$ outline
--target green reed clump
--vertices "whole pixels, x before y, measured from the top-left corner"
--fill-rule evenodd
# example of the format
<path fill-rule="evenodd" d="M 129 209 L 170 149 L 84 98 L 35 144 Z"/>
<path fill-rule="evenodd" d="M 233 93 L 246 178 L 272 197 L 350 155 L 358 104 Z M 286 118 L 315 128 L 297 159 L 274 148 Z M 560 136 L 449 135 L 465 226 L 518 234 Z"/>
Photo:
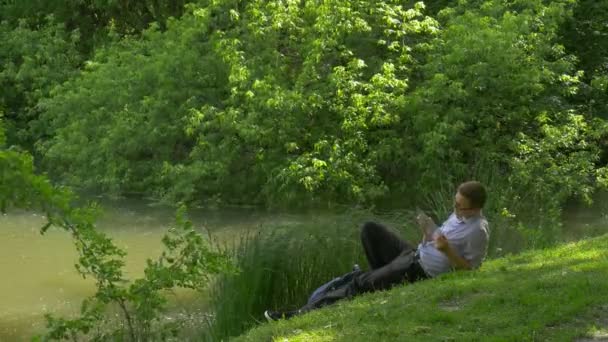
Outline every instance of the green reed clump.
<path fill-rule="evenodd" d="M 233 255 L 240 270 L 240 274 L 221 276 L 210 290 L 210 310 L 213 314 L 208 323 L 208 329 L 205 333 L 205 339 L 218 341 L 241 333 L 263 319 L 263 312 L 267 309 L 294 309 L 304 304 L 308 296 L 316 287 L 338 275 L 351 271 L 353 264 L 358 263 L 367 268 L 359 237 L 360 225 L 372 215 L 359 212 L 352 213 L 313 218 L 308 222 L 267 226 L 244 235 L 231 246 L 225 246 Z"/>

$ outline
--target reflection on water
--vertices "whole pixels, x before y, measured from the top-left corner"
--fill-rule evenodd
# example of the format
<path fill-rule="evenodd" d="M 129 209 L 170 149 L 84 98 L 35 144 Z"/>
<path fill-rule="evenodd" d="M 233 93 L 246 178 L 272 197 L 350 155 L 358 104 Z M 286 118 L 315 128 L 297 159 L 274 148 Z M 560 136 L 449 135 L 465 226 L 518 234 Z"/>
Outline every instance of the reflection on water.
<path fill-rule="evenodd" d="M 0 341 L 28 340 L 31 336 L 44 330 L 45 324 L 43 316 L 46 312 L 62 316 L 67 316 L 78 312 L 82 299 L 92 294 L 94 289 L 92 280 L 83 278 L 77 274 L 74 265 L 78 259 L 70 236 L 64 231 L 52 227 L 43 237 L 39 232 L 40 227 L 44 225 L 45 219 L 42 215 L 30 212 L 12 212 L 0 216 L 0 268 L 5 276 L 0 285 Z M 174 209 L 165 207 L 151 207 L 142 202 L 123 202 L 104 202 L 105 213 L 98 223 L 100 229 L 107 233 L 119 247 L 127 252 L 125 272 L 128 278 L 142 276 L 146 258 L 159 256 L 162 246 L 160 240 L 164 231 L 173 222 Z M 264 220 L 262 215 L 252 210 L 235 209 L 230 211 L 193 211 L 191 216 L 196 226 L 204 226 L 220 238 L 232 238 L 245 230 L 255 228 Z M 187 308 L 197 304 L 196 298 L 201 296 L 187 291 L 180 291 L 170 300 L 173 307 Z"/>

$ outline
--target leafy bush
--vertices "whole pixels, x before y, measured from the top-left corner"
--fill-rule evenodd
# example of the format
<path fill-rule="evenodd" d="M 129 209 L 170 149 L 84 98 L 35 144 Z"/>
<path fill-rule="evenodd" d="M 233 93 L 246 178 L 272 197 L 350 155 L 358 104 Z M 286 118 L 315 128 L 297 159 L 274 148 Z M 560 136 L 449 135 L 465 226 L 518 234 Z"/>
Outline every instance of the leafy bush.
<path fill-rule="evenodd" d="M 23 146 L 31 151 L 35 142 L 44 137 L 44 130 L 36 126 L 36 121 L 41 113 L 37 103 L 42 99 L 48 97 L 53 87 L 76 75 L 81 61 L 81 57 L 76 49 L 79 39 L 79 35 L 77 31 L 70 32 L 65 29 L 64 25 L 56 22 L 53 17 L 47 17 L 38 27 L 32 28 L 24 21 L 20 21 L 15 27 L 6 21 L 0 21 L 0 40 L 2 44 L 0 51 L 0 108 L 5 114 L 9 144 Z"/>
<path fill-rule="evenodd" d="M 57 89 L 52 98 L 41 103 L 53 139 L 41 145 L 47 167 L 70 184 L 121 193 L 143 193 L 169 199 L 275 205 L 331 204 L 336 202 L 371 203 L 413 193 L 406 205 L 421 202 L 423 193 L 440 189 L 440 182 L 454 183 L 472 173 L 482 159 L 490 161 L 503 176 L 514 172 L 521 152 L 519 141 L 538 142 L 545 138 L 543 122 L 559 127 L 568 113 L 581 114 L 584 126 L 597 133 L 601 126 L 570 102 L 580 87 L 582 74 L 575 68 L 575 60 L 559 43 L 559 30 L 572 12 L 571 2 L 463 2 L 438 12 L 437 21 L 423 15 L 424 5 L 418 2 L 409 8 L 394 0 L 375 4 L 363 1 L 295 3 L 285 6 L 272 1 L 236 5 L 227 1 L 192 5 L 180 20 L 169 20 L 166 32 L 153 27 L 143 32 L 142 39 L 131 37 L 99 51 L 81 75 Z M 566 152 L 552 161 L 576 179 L 587 179 L 589 169 L 572 167 Z M 597 144 L 597 134 L 582 134 L 588 144 Z M 596 161 L 596 150 L 588 149 L 587 156 Z"/>
<path fill-rule="evenodd" d="M 147 28 L 149 24 L 156 22 L 162 25 L 171 17 L 179 17 L 183 13 L 184 5 L 190 1 L 179 0 L 165 1 L 160 0 L 128 1 L 99 0 L 93 1 L 69 0 L 5 0 L 0 5 L 0 21 L 8 21 L 25 20 L 32 25 L 36 25 L 49 15 L 56 17 L 58 21 L 67 25 L 68 29 L 81 31 L 85 36 L 82 42 L 85 48 L 91 48 L 102 39 L 109 29 L 116 31 L 121 34 L 136 34 Z"/>
<path fill-rule="evenodd" d="M 303 204 L 319 201 L 332 202 L 365 202 L 386 194 L 387 190 L 378 168 L 378 160 L 393 159 L 394 154 L 406 153 L 409 147 L 395 130 L 399 123 L 410 76 L 425 43 L 437 32 L 436 21 L 422 15 L 423 7 L 421 3 L 410 9 L 403 8 L 397 0 L 375 4 L 365 1 L 313 1 L 301 6 L 279 6 L 274 2 L 253 2 L 232 18 L 235 26 L 246 25 L 244 34 L 237 28 L 217 37 L 222 53 L 231 73 L 229 79 L 232 92 L 221 108 L 206 106 L 193 112 L 194 128 L 199 142 L 192 151 L 196 162 L 186 166 L 203 176 L 200 167 L 216 161 L 213 157 L 219 154 L 223 172 L 219 178 L 236 177 L 243 180 L 233 192 L 254 195 L 253 200 L 277 204 L 284 202 Z M 201 177 L 195 184 L 209 181 Z"/>
<path fill-rule="evenodd" d="M 143 40 L 128 39 L 99 52 L 82 76 L 62 86 L 50 100 L 43 103 L 46 121 L 53 129 L 54 139 L 41 148 L 56 174 L 70 174 L 69 183 L 124 192 L 154 192 L 189 199 L 219 196 L 230 202 L 280 201 L 285 198 L 304 201 L 310 193 L 332 200 L 345 199 L 360 201 L 377 197 L 387 191 L 373 166 L 379 146 L 388 159 L 392 145 L 400 139 L 386 140 L 385 134 L 392 135 L 389 129 L 397 120 L 411 66 L 415 65 L 418 47 L 436 31 L 435 22 L 421 15 L 422 5 L 406 10 L 393 1 L 376 7 L 362 1 L 347 3 L 309 3 L 305 6 L 278 6 L 276 2 L 253 2 L 235 10 L 229 2 L 214 3 L 192 8 L 182 19 L 169 22 L 167 31 L 162 33 L 153 28 L 143 33 Z"/>
<path fill-rule="evenodd" d="M 185 118 L 190 108 L 205 102 L 210 103 L 217 101 L 224 90 L 222 70 L 215 55 L 205 53 L 211 49 L 209 42 L 205 43 L 204 34 L 196 18 L 190 16 L 181 21 L 171 20 L 167 33 L 162 33 L 156 28 L 148 29 L 141 39 L 126 38 L 118 44 L 99 51 L 94 59 L 88 62 L 80 77 L 70 80 L 56 90 L 53 97 L 40 103 L 45 112 L 43 120 L 55 138 L 39 146 L 45 155 L 48 168 L 53 176 L 69 175 L 64 181 L 81 187 L 104 191 L 140 193 L 159 190 L 167 179 L 158 179 L 163 164 L 186 158 L 194 141 L 184 133 Z"/>

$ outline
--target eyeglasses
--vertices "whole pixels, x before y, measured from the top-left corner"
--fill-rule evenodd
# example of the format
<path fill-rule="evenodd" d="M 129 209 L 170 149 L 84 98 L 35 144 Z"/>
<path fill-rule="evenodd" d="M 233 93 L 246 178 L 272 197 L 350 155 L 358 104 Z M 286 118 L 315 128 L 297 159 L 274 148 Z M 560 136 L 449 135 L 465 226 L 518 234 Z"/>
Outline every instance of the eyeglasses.
<path fill-rule="evenodd" d="M 453 208 L 461 211 L 470 210 L 476 209 L 472 207 L 461 207 L 458 203 L 454 202 L 453 206 L 455 207 Z"/>

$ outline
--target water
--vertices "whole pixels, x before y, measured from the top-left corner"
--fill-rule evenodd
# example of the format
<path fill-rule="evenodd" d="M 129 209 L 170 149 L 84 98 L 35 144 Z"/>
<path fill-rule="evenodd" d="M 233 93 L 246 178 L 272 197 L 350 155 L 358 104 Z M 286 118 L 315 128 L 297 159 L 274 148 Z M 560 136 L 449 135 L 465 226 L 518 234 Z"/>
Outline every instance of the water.
<path fill-rule="evenodd" d="M 91 293 L 91 283 L 83 280 L 76 273 L 73 268 L 75 253 L 68 236 L 52 230 L 46 237 L 40 237 L 39 228 L 44 221 L 43 217 L 29 213 L 3 215 L 0 219 L 0 268 L 5 276 L 0 285 L 0 301 L 2 305 L 0 312 L 0 340 L 13 340 L 23 338 L 26 330 L 41 331 L 41 314 L 49 311 L 66 312 L 72 311 L 74 307 L 73 303 Z"/>
<path fill-rule="evenodd" d="M 77 255 L 70 236 L 66 231 L 52 228 L 43 236 L 39 233 L 46 220 L 40 213 L 18 211 L 0 215 L 0 268 L 5 277 L 0 282 L 0 341 L 14 341 L 29 340 L 33 335 L 45 331 L 44 313 L 52 313 L 59 316 L 68 316 L 78 313 L 82 300 L 94 293 L 93 280 L 82 278 L 73 267 L 77 260 Z M 142 202 L 104 202 L 105 213 L 99 222 L 99 229 L 113 238 L 115 244 L 127 251 L 125 274 L 131 279 L 142 275 L 146 259 L 159 255 L 162 249 L 161 238 L 167 227 L 173 222 L 174 210 L 170 208 L 149 206 Z M 236 209 L 219 211 L 192 211 L 192 219 L 197 227 L 204 226 L 221 239 L 230 239 L 248 229 L 255 229 L 266 217 L 252 210 Z M 170 300 L 172 306 L 184 309 L 200 310 L 201 295 L 183 290 L 175 293 Z"/>

